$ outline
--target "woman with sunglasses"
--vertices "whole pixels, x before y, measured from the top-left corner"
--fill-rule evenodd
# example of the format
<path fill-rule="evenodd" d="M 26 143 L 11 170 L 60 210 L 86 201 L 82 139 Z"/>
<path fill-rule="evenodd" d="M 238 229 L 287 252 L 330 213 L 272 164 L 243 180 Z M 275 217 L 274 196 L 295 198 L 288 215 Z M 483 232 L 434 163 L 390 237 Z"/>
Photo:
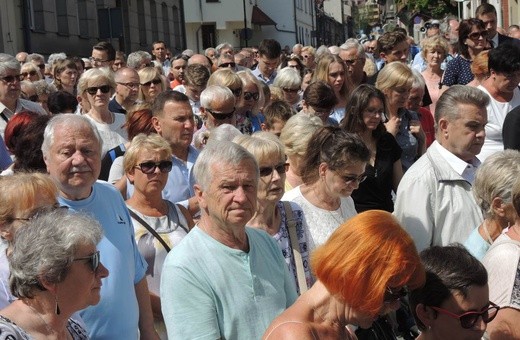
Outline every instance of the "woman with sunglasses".
<path fill-rule="evenodd" d="M 324 243 L 338 226 L 348 219 L 357 214 L 351 194 L 365 178 L 365 167 L 370 158 L 370 152 L 359 136 L 345 132 L 340 128 L 329 126 L 318 129 L 309 140 L 307 149 L 302 161 L 301 172 L 301 177 L 303 184 L 287 192 L 281 199 L 297 203 L 302 208 L 304 215 L 304 227 L 309 239 L 309 250 L 313 250 Z"/>
<path fill-rule="evenodd" d="M 368 329 L 377 317 L 398 309 L 401 304 L 400 299 L 406 295 L 407 289 L 420 287 L 424 283 L 425 274 L 412 239 L 402 228 L 394 217 L 388 212 L 372 210 L 360 214 L 342 224 L 323 245 L 315 250 L 311 256 L 311 266 L 317 280 L 310 290 L 300 296 L 294 304 L 273 321 L 265 333 L 263 339 L 357 339 L 353 332 L 355 328 Z"/>
<path fill-rule="evenodd" d="M 236 126 L 243 134 L 250 134 L 257 131 L 261 131 L 261 125 L 265 119 L 259 110 L 264 104 L 264 99 L 263 88 L 259 80 L 248 70 L 246 70 L 237 72 L 237 74 L 242 81 L 242 95 L 238 100 L 236 106 Z"/>
<path fill-rule="evenodd" d="M 471 71 L 471 63 L 478 54 L 489 47 L 489 43 L 487 39 L 487 33 L 485 25 L 481 20 L 474 18 L 469 18 L 471 19 L 461 20 L 459 27 L 459 35 L 458 44 L 459 54 L 453 59 L 448 62 L 443 76 L 442 85 L 451 86 L 457 84 L 465 85 L 471 82 L 474 77 Z"/>
<path fill-rule="evenodd" d="M 161 75 L 157 69 L 153 67 L 146 67 L 139 70 L 138 73 L 140 81 L 140 85 L 138 97 L 139 101 L 148 103 L 152 104 L 159 93 L 165 91 L 166 87 L 163 82 Z"/>
<path fill-rule="evenodd" d="M 156 134 L 147 135 L 139 133 L 132 141 L 124 156 L 123 164 L 126 176 L 134 188 L 132 196 L 126 202 L 130 212 L 135 231 L 136 242 L 140 252 L 148 263 L 147 280 L 155 323 L 156 330 L 162 339 L 166 339 L 166 331 L 161 311 L 160 293 L 159 291 L 162 267 L 169 250 L 177 245 L 187 234 L 194 224 L 189 212 L 183 207 L 162 198 L 162 192 L 168 179 L 168 174 L 172 168 L 172 153 L 169 143 L 162 137 Z"/>
<path fill-rule="evenodd" d="M 396 191 L 403 174 L 401 162 L 401 155 L 402 151 L 394 137 L 386 129 L 382 119 L 386 110 L 386 100 L 384 94 L 374 86 L 362 84 L 353 91 L 349 100 L 346 116 L 341 125 L 344 130 L 348 132 L 358 134 L 370 150 L 370 160 L 367 165 L 366 170 L 367 180 L 359 184 L 359 188 L 352 193 L 357 212 L 361 212 L 370 209 L 378 209 L 393 212 L 392 191 Z"/>
<path fill-rule="evenodd" d="M 486 268 L 463 247 L 456 244 L 447 247 L 433 246 L 421 252 L 421 259 L 426 272 L 426 281 L 423 287 L 413 290 L 410 295 L 410 302 L 417 325 L 421 332 L 417 340 L 436 340 L 455 339 L 480 340 L 486 330 L 486 325 L 496 317 L 500 308 L 490 301 Z"/>
<path fill-rule="evenodd" d="M 29 221 L 27 226 L 18 230 L 15 243 L 9 258 L 11 271 L 10 284 L 11 291 L 18 299 L 0 311 L 0 337 L 6 339 L 89 339 L 86 330 L 76 321 L 71 318 L 72 314 L 99 302 L 102 279 L 107 277 L 109 273 L 100 261 L 100 254 L 95 247 L 102 239 L 102 230 L 98 222 L 90 217 L 62 209 L 58 209 L 39 213 Z"/>
<path fill-rule="evenodd" d="M 286 67 L 277 72 L 277 74 L 274 80 L 273 85 L 282 89 L 283 93 L 283 100 L 285 101 L 297 112 L 301 110 L 301 84 L 302 80 L 299 74 L 294 68 Z"/>
<path fill-rule="evenodd" d="M 308 263 L 309 253 L 307 243 L 307 236 L 303 227 L 303 211 L 294 203 L 280 201 L 284 193 L 285 174 L 288 167 L 283 145 L 274 134 L 267 132 L 258 132 L 251 135 L 243 135 L 235 138 L 234 142 L 242 146 L 255 157 L 259 165 L 260 178 L 258 184 L 256 213 L 246 225 L 264 230 L 275 239 L 285 259 L 290 273 L 294 275 L 297 292 L 304 292 L 312 285 L 313 281 L 309 266 L 302 265 Z M 301 255 L 301 260 L 294 257 L 293 251 L 293 244 L 298 244 L 298 251 Z M 302 283 L 298 281 L 298 271 L 304 271 L 300 273 L 305 279 Z M 292 235 L 297 235 L 297 240 L 292 240 Z M 289 229 L 294 228 L 295 234 Z M 301 283 L 306 287 L 299 287 Z"/>
<path fill-rule="evenodd" d="M 125 114 L 111 112 L 108 107 L 110 99 L 116 87 L 116 84 L 111 70 L 107 68 L 93 68 L 83 73 L 78 82 L 78 96 L 80 96 L 82 101 L 87 102 L 90 109 L 84 114 L 97 128 L 103 141 L 101 158 L 105 155 L 107 151 L 127 141 L 127 133 L 123 126 L 125 122 Z"/>
<path fill-rule="evenodd" d="M 21 78 L 21 80 L 27 80 L 33 82 L 37 81 L 42 79 L 42 77 L 38 67 L 34 64 L 31 62 L 27 62 L 23 64 L 22 63 L 20 72 Z"/>

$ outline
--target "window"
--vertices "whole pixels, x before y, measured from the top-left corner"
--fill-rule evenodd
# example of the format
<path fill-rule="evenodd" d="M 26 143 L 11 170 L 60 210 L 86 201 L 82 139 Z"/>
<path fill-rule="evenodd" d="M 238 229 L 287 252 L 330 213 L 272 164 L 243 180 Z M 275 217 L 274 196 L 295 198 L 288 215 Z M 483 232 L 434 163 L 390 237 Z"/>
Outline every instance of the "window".
<path fill-rule="evenodd" d="M 139 42 L 141 46 L 147 46 L 146 29 L 145 13 L 144 6 L 144 1 L 142 0 L 137 0 L 138 23 L 139 35 Z"/>
<path fill-rule="evenodd" d="M 168 9 L 166 4 L 163 2 L 161 6 L 161 10 L 163 23 L 164 41 L 165 41 L 167 47 L 171 45 L 171 39 L 170 30 Z"/>
<path fill-rule="evenodd" d="M 206 3 L 217 3 L 221 1 L 218 0 L 206 0 Z"/>
<path fill-rule="evenodd" d="M 156 2 L 153 0 L 151 0 L 150 3 L 151 20 L 152 36 L 152 41 L 154 41 L 159 40 L 158 23 L 157 13 Z"/>
<path fill-rule="evenodd" d="M 173 19 L 174 39 L 174 47 L 179 50 L 182 48 L 181 41 L 181 35 L 182 33 L 180 21 L 180 14 L 179 10 L 177 6 L 173 6 L 172 11 L 173 15 Z"/>
<path fill-rule="evenodd" d="M 45 31 L 43 1 L 41 0 L 33 0 L 30 2 L 31 12 L 31 28 L 36 31 Z"/>
<path fill-rule="evenodd" d="M 89 36 L 89 26 L 87 12 L 88 14 L 87 7 L 87 0 L 78 0 L 77 3 L 78 12 L 79 34 L 80 37 L 88 38 Z"/>
<path fill-rule="evenodd" d="M 56 10 L 57 24 L 57 28 L 58 34 L 67 35 L 68 35 L 69 30 L 68 23 L 67 2 L 66 0 L 56 0 Z"/>

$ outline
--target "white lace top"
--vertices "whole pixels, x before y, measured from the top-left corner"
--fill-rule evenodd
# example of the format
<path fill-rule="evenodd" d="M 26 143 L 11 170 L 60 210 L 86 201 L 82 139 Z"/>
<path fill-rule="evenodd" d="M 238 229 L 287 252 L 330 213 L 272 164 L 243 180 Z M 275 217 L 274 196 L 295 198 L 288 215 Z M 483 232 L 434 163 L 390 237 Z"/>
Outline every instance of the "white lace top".
<path fill-rule="evenodd" d="M 341 200 L 340 208 L 334 211 L 327 210 L 316 207 L 303 196 L 300 189 L 300 186 L 299 186 L 285 193 L 281 200 L 295 202 L 302 208 L 304 216 L 303 224 L 309 241 L 309 251 L 313 250 L 324 243 L 336 229 L 342 223 L 353 216 L 357 215 L 355 208 L 353 199 L 350 197 L 342 197 Z"/>

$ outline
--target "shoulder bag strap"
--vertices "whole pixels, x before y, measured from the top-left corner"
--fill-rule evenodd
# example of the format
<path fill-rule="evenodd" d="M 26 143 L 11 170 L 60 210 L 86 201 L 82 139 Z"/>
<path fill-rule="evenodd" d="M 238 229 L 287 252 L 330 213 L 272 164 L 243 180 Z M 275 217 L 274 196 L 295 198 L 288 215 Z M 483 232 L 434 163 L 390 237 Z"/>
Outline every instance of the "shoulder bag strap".
<path fill-rule="evenodd" d="M 305 274 L 302 257 L 300 252 L 300 248 L 297 235 L 296 228 L 296 222 L 294 218 L 292 208 L 289 202 L 283 201 L 284 208 L 286 215 L 286 220 L 290 238 L 296 270 L 298 283 L 300 291 L 300 295 L 307 291 L 308 289 L 306 281 Z"/>
<path fill-rule="evenodd" d="M 147 229 L 163 246 L 166 250 L 168 253 L 171 249 L 156 231 L 147 223 L 133 211 L 130 209 L 128 209 L 131 216 Z"/>

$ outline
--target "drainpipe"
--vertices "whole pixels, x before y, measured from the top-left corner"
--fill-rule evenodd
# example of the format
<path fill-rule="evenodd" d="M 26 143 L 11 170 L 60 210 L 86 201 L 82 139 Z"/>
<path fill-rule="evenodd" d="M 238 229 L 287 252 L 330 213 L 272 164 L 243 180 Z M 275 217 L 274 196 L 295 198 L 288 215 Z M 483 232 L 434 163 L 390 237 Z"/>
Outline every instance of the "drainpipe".
<path fill-rule="evenodd" d="M 185 24 L 184 6 L 184 2 L 183 0 L 179 0 L 180 11 L 181 15 L 181 26 L 182 46 L 182 50 L 184 50 L 187 48 L 186 43 L 186 31 Z"/>
<path fill-rule="evenodd" d="M 248 45 L 248 41 L 247 26 L 247 17 L 246 8 L 246 4 L 245 0 L 243 0 L 243 10 L 244 28 L 244 34 L 245 46 L 247 49 Z"/>
<path fill-rule="evenodd" d="M 295 35 L 295 44 L 298 43 L 299 43 L 298 34 L 297 17 L 297 13 L 296 0 L 293 0 L 294 19 Z M 305 1 L 307 0 L 303 0 Z"/>

